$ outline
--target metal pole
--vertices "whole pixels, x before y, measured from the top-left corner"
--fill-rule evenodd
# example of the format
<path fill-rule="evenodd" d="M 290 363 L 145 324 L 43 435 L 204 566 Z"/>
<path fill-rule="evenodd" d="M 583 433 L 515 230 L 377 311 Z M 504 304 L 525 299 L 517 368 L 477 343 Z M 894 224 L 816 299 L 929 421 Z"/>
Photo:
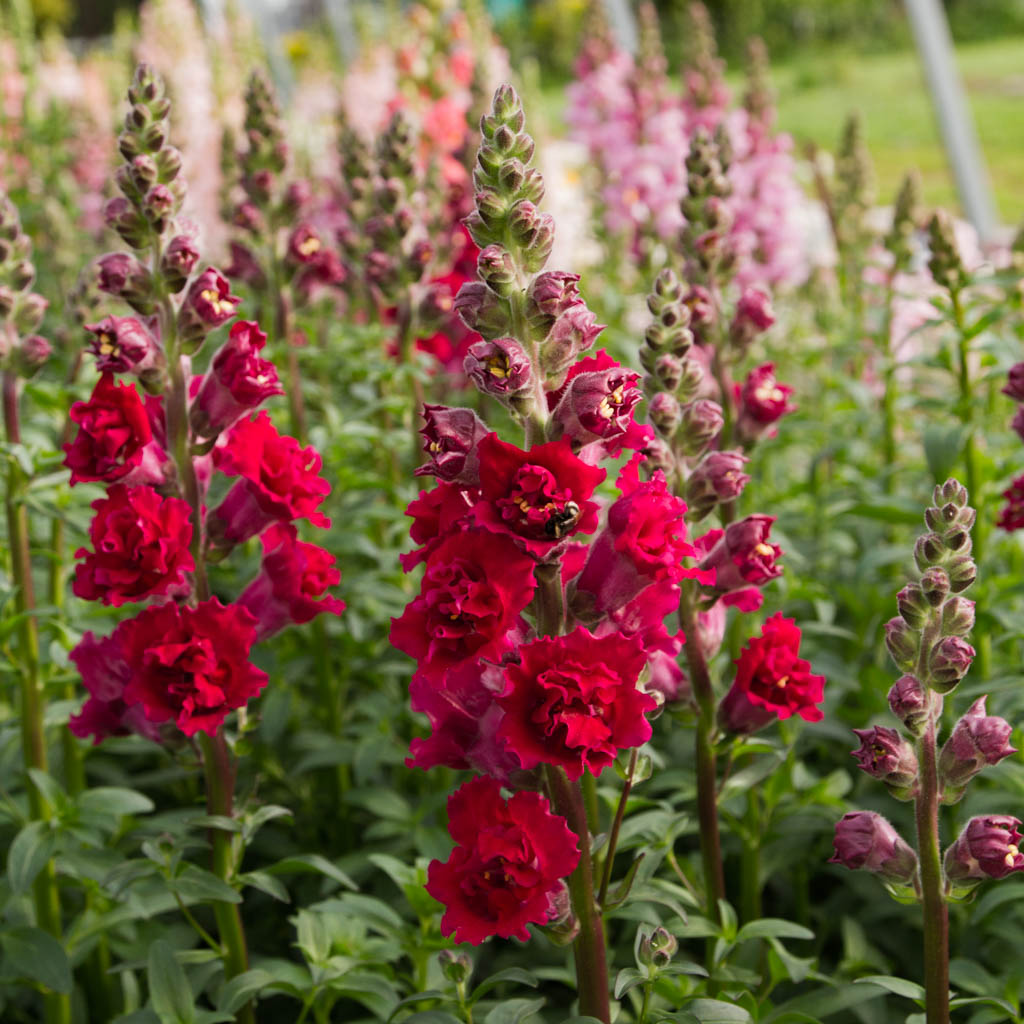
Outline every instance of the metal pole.
<path fill-rule="evenodd" d="M 942 137 L 964 211 L 983 242 L 990 241 L 995 232 L 998 220 L 984 159 L 953 55 L 953 44 L 947 20 L 939 0 L 904 0 L 933 102 Z"/>
<path fill-rule="evenodd" d="M 616 42 L 621 49 L 631 54 L 636 54 L 638 43 L 638 35 L 636 21 L 631 7 L 627 0 L 603 0 L 609 25 Z"/>

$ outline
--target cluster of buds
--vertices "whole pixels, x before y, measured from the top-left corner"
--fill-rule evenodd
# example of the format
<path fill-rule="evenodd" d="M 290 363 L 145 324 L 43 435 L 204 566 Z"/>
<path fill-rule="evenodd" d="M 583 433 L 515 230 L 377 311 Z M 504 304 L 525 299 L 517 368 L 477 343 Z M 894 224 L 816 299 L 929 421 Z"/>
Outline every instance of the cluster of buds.
<path fill-rule="evenodd" d="M 244 149 L 236 154 L 236 182 L 228 197 L 224 216 L 237 229 L 239 237 L 231 243 L 232 261 L 229 273 L 257 289 L 290 284 L 296 296 L 306 300 L 324 287 L 339 285 L 346 276 L 338 255 L 311 220 L 312 191 L 305 179 L 289 177 L 289 150 L 276 97 L 266 76 L 259 70 L 252 72 L 245 94 Z"/>
<path fill-rule="evenodd" d="M 920 225 L 920 182 L 916 172 L 910 172 L 903 180 L 894 205 L 892 223 L 890 229 L 883 238 L 883 244 L 892 257 L 892 265 L 891 269 L 893 273 L 906 273 L 911 267 L 914 254 L 914 237 Z"/>
<path fill-rule="evenodd" d="M 35 277 L 31 240 L 22 230 L 17 210 L 4 192 L 0 189 L 0 369 L 25 378 L 33 376 L 48 359 L 51 353 L 50 343 L 37 332 L 47 308 L 47 300 L 31 290 Z"/>
<path fill-rule="evenodd" d="M 986 697 L 978 698 L 956 724 L 936 755 L 936 733 L 945 697 L 954 691 L 968 670 L 975 652 L 965 638 L 974 626 L 974 602 L 960 595 L 975 581 L 976 569 L 971 556 L 971 533 L 976 511 L 967 504 L 968 493 L 955 479 L 935 488 L 932 505 L 925 512 L 926 531 L 915 544 L 915 561 L 922 574 L 919 582 L 907 584 L 896 597 L 900 614 L 885 625 L 886 645 L 897 667 L 904 672 L 888 693 L 889 707 L 909 735 L 909 740 L 896 729 L 879 726 L 855 731 L 862 744 L 853 754 L 862 770 L 885 783 L 894 797 L 901 800 L 929 798 L 918 764 L 925 756 L 937 764 L 935 797 L 950 805 L 960 800 L 970 780 L 984 768 L 1016 752 L 1008 743 L 1012 728 L 1001 718 L 986 714 Z M 921 894 L 915 855 L 883 817 L 854 811 L 837 824 L 833 862 L 874 871 L 895 887 L 910 887 Z M 985 877 L 998 877 L 1024 866 L 1016 847 L 1016 818 L 974 818 L 946 854 L 946 893 L 962 891 Z"/>
<path fill-rule="evenodd" d="M 477 264 L 478 280 L 462 285 L 454 304 L 465 325 L 485 339 L 470 346 L 464 369 L 480 390 L 498 399 L 524 419 L 536 414 L 545 419 L 549 400 L 542 397 L 544 381 L 554 389 L 563 383 L 568 370 L 582 352 L 590 348 L 602 329 L 580 295 L 577 275 L 558 271 L 542 272 L 554 241 L 553 217 L 537 209 L 545 188 L 539 172 L 530 165 L 534 150 L 533 138 L 525 131 L 522 105 L 512 87 L 502 86 L 495 95 L 491 112 L 481 117 L 481 144 L 474 169 L 475 208 L 465 222 L 473 240 L 480 248 Z M 597 415 L 617 424 L 625 404 L 627 413 L 639 395 L 634 382 L 623 382 L 621 394 L 613 387 L 604 396 L 589 395 L 598 405 L 605 400 L 608 415 Z M 567 409 L 555 416 L 565 430 L 568 420 Z M 568 399 L 569 387 L 558 399 Z"/>
<path fill-rule="evenodd" d="M 730 232 L 733 217 L 728 200 L 732 193 L 732 186 L 728 176 L 732 148 L 723 125 L 719 125 L 712 134 L 706 127 L 698 127 L 691 140 L 685 163 L 687 175 L 687 191 L 681 205 L 685 221 L 681 238 L 689 279 L 705 285 L 713 281 L 723 284 L 731 277 L 736 265 L 736 252 Z"/>
<path fill-rule="evenodd" d="M 855 112 L 850 114 L 845 124 L 836 156 L 833 192 L 830 198 L 836 242 L 842 262 L 847 263 L 865 251 L 875 237 L 867 216 L 874 203 L 874 170 L 865 140 L 861 117 Z"/>
<path fill-rule="evenodd" d="M 969 277 L 956 238 L 953 222 L 947 211 L 940 209 L 934 212 L 928 223 L 928 238 L 930 254 L 928 268 L 934 281 L 952 295 L 956 295 L 969 285 Z"/>

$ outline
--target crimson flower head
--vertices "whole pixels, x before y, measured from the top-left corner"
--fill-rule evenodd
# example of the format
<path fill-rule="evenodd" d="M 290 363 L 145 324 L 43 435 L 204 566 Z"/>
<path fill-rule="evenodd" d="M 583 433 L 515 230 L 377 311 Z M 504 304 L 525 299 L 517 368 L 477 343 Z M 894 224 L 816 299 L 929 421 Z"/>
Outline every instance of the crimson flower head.
<path fill-rule="evenodd" d="M 778 382 L 775 376 L 775 363 L 766 363 L 750 371 L 742 387 L 737 385 L 735 389 L 739 410 L 737 429 L 741 437 L 751 441 L 766 434 L 774 423 L 786 415 L 794 411 L 796 407 L 790 404 L 789 398 L 793 393 L 793 388 Z"/>
<path fill-rule="evenodd" d="M 702 538 L 703 546 L 707 553 L 699 565 L 704 570 L 715 569 L 714 590 L 720 595 L 760 586 L 782 574 L 782 567 L 776 564 L 782 553 L 781 548 L 768 540 L 775 517 L 763 515 L 752 515 L 731 524 L 724 530 L 711 530 Z"/>
<path fill-rule="evenodd" d="M 505 782 L 521 767 L 518 760 L 496 735 L 504 714 L 496 699 L 505 684 L 501 666 L 483 662 L 468 661 L 445 673 L 443 679 L 436 681 L 419 674 L 414 675 L 410 687 L 411 710 L 426 714 L 431 724 L 431 736 L 411 741 L 407 765 L 425 770 L 440 765 L 459 770 L 473 770 Z"/>
<path fill-rule="evenodd" d="M 305 518 L 318 527 L 330 527 L 330 520 L 317 509 L 330 490 L 330 484 L 319 475 L 322 459 L 313 447 L 301 447 L 294 438 L 277 433 L 267 413 L 263 412 L 238 422 L 229 433 L 226 444 L 213 450 L 214 466 L 223 473 L 243 477 L 231 489 L 208 521 L 208 529 L 215 543 L 237 544 L 254 536 L 273 523 Z"/>
<path fill-rule="evenodd" d="M 425 404 L 423 410 L 424 425 L 419 429 L 423 439 L 423 450 L 430 461 L 416 469 L 416 475 L 435 475 L 439 480 L 458 483 L 464 486 L 477 486 L 479 482 L 479 456 L 476 445 L 488 432 L 488 428 L 472 409 Z"/>
<path fill-rule="evenodd" d="M 230 295 L 230 283 L 221 273 L 210 266 L 202 272 L 189 289 L 185 302 L 201 323 L 211 328 L 222 324 L 233 317 L 241 300 L 236 296 Z"/>
<path fill-rule="evenodd" d="M 97 369 L 101 372 L 127 373 L 141 376 L 164 365 L 164 356 L 161 347 L 149 329 L 138 318 L 109 316 L 96 323 L 85 325 L 85 329 L 93 335 L 90 344 L 90 350 L 96 358 Z"/>
<path fill-rule="evenodd" d="M 502 400 L 518 395 L 529 388 L 531 383 L 532 365 L 529 356 L 521 345 L 512 338 L 499 338 L 489 341 L 483 340 L 471 344 L 464 361 L 464 371 L 481 392 Z"/>
<path fill-rule="evenodd" d="M 577 583 L 577 591 L 594 594 L 596 611 L 606 611 L 621 607 L 652 583 L 677 583 L 685 578 L 694 578 L 705 584 L 714 584 L 715 571 L 683 566 L 683 560 L 697 556 L 698 552 L 688 539 L 685 520 L 688 505 L 668 491 L 663 473 L 658 471 L 646 482 L 639 481 L 639 460 L 633 459 L 625 466 L 619 476 L 618 485 L 622 495 L 608 510 L 607 525 L 591 547 L 588 561 Z"/>
<path fill-rule="evenodd" d="M 124 478 L 143 463 L 143 451 L 152 439 L 151 427 L 141 398 L 133 384 L 116 384 L 112 373 L 103 373 L 88 400 L 74 403 L 68 416 L 80 426 L 75 439 L 63 447 L 66 453 L 64 463 L 71 471 L 71 484 L 88 481 L 114 482 Z"/>
<path fill-rule="evenodd" d="M 1024 362 L 1020 362 L 1009 368 L 1007 384 L 1001 389 L 1002 393 L 1020 403 L 1024 403 Z"/>
<path fill-rule="evenodd" d="M 840 864 L 852 870 L 864 869 L 877 874 L 887 881 L 898 884 L 911 884 L 917 872 L 917 856 L 913 849 L 902 839 L 888 820 L 874 812 L 854 811 L 848 813 L 836 824 L 834 842 L 834 855 L 828 862 Z"/>
<path fill-rule="evenodd" d="M 945 873 L 951 881 L 991 878 L 1000 879 L 1013 872 L 1024 870 L 1024 854 L 1020 849 L 1022 836 L 1019 831 L 1020 819 L 1007 815 L 976 816 L 970 820 L 956 841 L 947 848 L 944 859 Z"/>
<path fill-rule="evenodd" d="M 322 613 L 340 615 L 345 607 L 344 602 L 326 593 L 328 588 L 340 583 L 341 575 L 330 552 L 316 545 L 299 541 L 294 527 L 287 525 L 274 525 L 261 536 L 265 552 L 260 573 L 238 598 L 238 604 L 248 610 L 256 621 L 256 640 L 261 641 L 292 624 L 304 624 Z"/>
<path fill-rule="evenodd" d="M 604 470 L 588 465 L 573 454 L 568 439 L 536 445 L 526 451 L 501 441 L 493 432 L 479 441 L 481 499 L 474 510 L 477 521 L 487 530 L 513 537 L 523 549 L 540 558 L 548 554 L 566 538 L 579 532 L 592 533 L 598 525 L 598 504 L 589 499 L 606 474 Z"/>
<path fill-rule="evenodd" d="M 190 416 L 192 427 L 198 437 L 212 438 L 272 396 L 284 394 L 274 364 L 259 355 L 266 342 L 266 335 L 254 321 L 239 321 L 231 327 L 228 339 L 214 356 L 191 407 Z"/>
<path fill-rule="evenodd" d="M 106 253 L 97 260 L 98 275 L 97 286 L 101 292 L 124 298 L 128 301 L 148 296 L 151 289 L 151 276 L 149 270 L 134 256 L 126 252 Z"/>
<path fill-rule="evenodd" d="M 247 610 L 237 605 L 224 606 L 215 597 L 194 607 L 171 603 L 145 608 L 137 617 L 121 623 L 114 632 L 131 675 L 124 689 L 124 700 L 142 705 L 149 722 L 173 721 L 187 737 L 201 731 L 214 735 L 230 711 L 242 707 L 265 687 L 268 676 L 249 662 L 249 651 L 255 639 L 255 620 Z"/>
<path fill-rule="evenodd" d="M 742 735 L 752 733 L 778 719 L 786 719 L 795 713 L 808 722 L 822 721 L 824 715 L 818 706 L 823 700 L 824 677 L 810 673 L 810 663 L 798 657 L 801 632 L 795 622 L 778 613 L 766 620 L 760 636 L 751 638 L 736 663 L 737 672 L 732 686 L 719 706 L 719 720 L 723 728 L 730 732 Z"/>
<path fill-rule="evenodd" d="M 519 626 L 520 614 L 532 598 L 536 585 L 533 573 L 535 562 L 508 538 L 480 531 L 452 533 L 429 553 L 419 595 L 407 606 L 402 616 L 392 620 L 391 643 L 418 661 L 420 672 L 432 680 L 440 679 L 446 671 L 468 660 L 500 658 L 512 645 L 510 634 Z"/>
<path fill-rule="evenodd" d="M 552 814 L 547 799 L 539 793 L 522 791 L 504 800 L 499 782 L 483 775 L 463 785 L 448 800 L 449 831 L 456 844 L 447 862 L 433 861 L 428 870 L 427 892 L 447 907 L 441 923 L 441 932 L 457 941 L 478 945 L 490 937 L 529 939 L 528 923 L 545 924 L 552 918 L 563 879 L 574 871 L 579 859 L 578 837 L 569 830 L 564 818 Z"/>
<path fill-rule="evenodd" d="M 312 264 L 324 248 L 322 240 L 316 230 L 308 223 L 302 221 L 292 232 L 288 239 L 287 257 L 296 264 Z"/>
<path fill-rule="evenodd" d="M 130 487 L 117 483 L 108 490 L 107 495 L 91 504 L 95 512 L 90 528 L 91 551 L 81 547 L 74 557 L 84 559 L 76 568 L 73 591 L 78 597 L 116 606 L 156 596 L 175 596 L 187 590 L 185 574 L 194 571 L 194 561 L 189 549 L 193 530 L 188 503 L 176 497 L 163 498 L 148 486 Z"/>
<path fill-rule="evenodd" d="M 1010 532 L 1024 528 L 1024 474 L 1013 480 L 1010 486 L 1002 493 L 1002 497 L 1006 500 L 1006 504 L 1000 513 L 997 526 L 1005 531 Z"/>
<path fill-rule="evenodd" d="M 498 733 L 527 770 L 539 764 L 559 764 L 571 779 L 579 779 L 587 767 L 597 776 L 622 750 L 639 746 L 651 737 L 651 726 L 644 715 L 658 706 L 655 697 L 638 689 L 638 680 L 647 660 L 640 636 L 626 637 L 618 632 L 596 637 L 583 626 L 564 636 L 541 638 L 519 647 L 520 663 L 505 667 L 506 686 L 498 702 L 506 712 Z"/>
<path fill-rule="evenodd" d="M 633 410 L 643 395 L 637 385 L 639 374 L 624 368 L 602 349 L 595 356 L 582 359 L 572 365 L 561 387 L 547 396 L 554 420 L 571 440 L 582 446 L 598 441 L 618 442 L 611 454 L 616 454 L 623 447 L 641 448 L 647 433 L 634 421 Z M 636 441 L 632 444 L 626 443 L 626 437 L 632 433 Z"/>
<path fill-rule="evenodd" d="M 158 725 L 148 720 L 141 705 L 125 701 L 125 688 L 131 677 L 130 669 L 124 659 L 116 630 L 114 635 L 98 639 L 92 632 L 86 632 L 79 643 L 69 654 L 69 658 L 75 663 L 89 697 L 79 713 L 70 718 L 69 727 L 72 733 L 80 738 L 92 737 L 95 745 L 110 736 L 137 734 L 154 741 L 159 740 L 160 730 Z"/>
<path fill-rule="evenodd" d="M 441 481 L 430 491 L 422 491 L 409 505 L 405 514 L 414 520 L 409 532 L 413 541 L 421 546 L 412 552 L 400 555 L 399 559 L 404 571 L 408 572 L 425 560 L 433 549 L 454 532 L 461 532 L 467 528 L 473 505 L 479 497 L 480 491 Z"/>

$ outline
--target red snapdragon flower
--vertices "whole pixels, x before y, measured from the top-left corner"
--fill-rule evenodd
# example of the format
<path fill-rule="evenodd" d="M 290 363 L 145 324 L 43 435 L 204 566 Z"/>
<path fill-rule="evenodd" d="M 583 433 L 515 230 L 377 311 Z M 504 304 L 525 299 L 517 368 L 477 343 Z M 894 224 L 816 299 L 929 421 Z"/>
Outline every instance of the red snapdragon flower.
<path fill-rule="evenodd" d="M 736 662 L 737 672 L 732 687 L 720 704 L 719 719 L 724 729 L 737 734 L 753 733 L 776 719 L 785 719 L 796 713 L 807 722 L 821 721 L 824 715 L 818 706 L 823 700 L 824 677 L 810 673 L 810 663 L 798 657 L 801 632 L 795 622 L 778 613 L 766 620 L 760 636 L 751 638 Z"/>
<path fill-rule="evenodd" d="M 1007 503 L 1001 511 L 996 526 L 1008 532 L 1024 528 L 1024 474 L 1014 479 L 1009 487 L 1001 494 Z"/>
<path fill-rule="evenodd" d="M 160 738 L 160 727 L 147 719 L 142 705 L 125 701 L 125 689 L 131 678 L 131 670 L 124 659 L 119 638 L 119 629 L 110 637 L 98 638 L 91 632 L 86 632 L 79 643 L 69 652 L 69 658 L 75 663 L 89 697 L 79 713 L 71 717 L 68 727 L 74 735 L 84 739 L 92 734 L 94 745 L 111 736 L 128 735 L 134 733 L 155 741 Z"/>
<path fill-rule="evenodd" d="M 774 363 L 768 363 L 751 370 L 742 386 L 735 384 L 735 393 L 739 411 L 737 430 L 741 437 L 752 440 L 769 433 L 773 424 L 797 408 L 788 402 L 794 388 L 777 382 Z"/>
<path fill-rule="evenodd" d="M 592 533 L 598 525 L 598 504 L 589 499 L 606 474 L 604 470 L 586 464 L 573 454 L 568 439 L 536 445 L 525 451 L 502 441 L 493 432 L 479 441 L 481 499 L 474 508 L 475 519 L 488 531 L 513 537 L 523 549 L 538 557 L 545 557 L 566 538 L 578 532 Z"/>
<path fill-rule="evenodd" d="M 133 384 L 116 384 L 112 373 L 103 373 L 88 400 L 73 403 L 69 417 L 80 426 L 73 441 L 63 446 L 66 453 L 64 463 L 71 471 L 71 484 L 88 481 L 112 482 L 121 480 L 134 470 L 142 468 L 144 450 L 152 439 L 151 427 L 142 401 Z"/>
<path fill-rule="evenodd" d="M 422 546 L 411 552 L 399 555 L 399 559 L 404 571 L 408 572 L 427 558 L 431 551 L 452 533 L 466 528 L 474 506 L 479 497 L 479 490 L 465 488 L 455 483 L 439 482 L 432 490 L 420 492 L 419 496 L 410 503 L 405 514 L 414 520 L 409 532 L 413 541 Z"/>
<path fill-rule="evenodd" d="M 637 683 L 647 658 L 639 636 L 628 638 L 618 633 L 597 637 L 581 626 L 566 636 L 535 639 L 519 648 L 520 664 L 509 664 L 505 670 L 506 687 L 498 700 L 506 713 L 498 733 L 527 769 L 543 763 L 562 766 L 571 779 L 578 779 L 587 767 L 597 776 L 622 750 L 638 746 L 650 738 L 652 729 L 644 714 L 657 706 L 655 698 L 639 689 Z"/>
<path fill-rule="evenodd" d="M 266 343 L 266 335 L 254 321 L 239 321 L 231 327 L 228 340 L 214 356 L 191 407 L 190 418 L 193 429 L 198 437 L 212 438 L 235 423 L 238 419 L 272 396 L 284 394 L 274 364 L 258 355 Z"/>
<path fill-rule="evenodd" d="M 944 858 L 944 866 L 947 877 L 955 882 L 988 878 L 1001 879 L 1014 872 L 1024 870 L 1024 855 L 1021 851 L 1022 836 L 1019 830 L 1021 822 L 1013 816 L 996 814 L 971 818 L 958 838 L 947 848 Z"/>
<path fill-rule="evenodd" d="M 539 793 L 520 791 L 507 800 L 502 798 L 498 781 L 482 775 L 464 785 L 448 799 L 449 830 L 456 844 L 447 862 L 433 861 L 428 870 L 427 892 L 447 907 L 441 923 L 442 934 L 477 946 L 491 936 L 528 940 L 528 923 L 548 923 L 563 879 L 573 872 L 579 860 L 578 837 L 570 831 L 564 819 L 551 813 L 547 799 Z"/>
<path fill-rule="evenodd" d="M 149 486 L 128 487 L 118 483 L 109 489 L 106 497 L 92 503 L 95 515 L 90 526 L 91 551 L 83 547 L 74 556 L 84 559 L 76 568 L 73 591 L 78 597 L 115 606 L 163 595 L 175 596 L 187 589 L 185 574 L 194 571 L 194 562 L 189 547 L 193 531 L 190 506 L 175 496 L 163 498 Z"/>
<path fill-rule="evenodd" d="M 469 659 L 498 659 L 513 644 L 511 634 L 519 624 L 520 614 L 532 598 L 535 589 L 534 560 L 522 553 L 510 539 L 480 531 L 450 535 L 429 553 L 419 595 L 407 607 L 401 617 L 392 620 L 391 644 L 417 660 L 420 672 L 434 681 L 448 670 Z"/>
<path fill-rule="evenodd" d="M 238 604 L 248 610 L 256 621 L 256 640 L 261 641 L 292 624 L 304 624 L 322 613 L 340 615 L 345 607 L 344 602 L 326 593 L 327 589 L 340 583 L 341 575 L 330 552 L 316 545 L 299 541 L 295 529 L 289 525 L 274 525 L 261 536 L 265 552 L 260 573 L 238 598 Z"/>
<path fill-rule="evenodd" d="M 623 469 L 617 482 L 622 495 L 608 510 L 607 525 L 592 546 L 587 564 L 577 583 L 577 590 L 595 595 L 596 610 L 602 612 L 621 607 L 652 583 L 676 583 L 685 578 L 693 578 L 706 585 L 715 584 L 715 570 L 684 566 L 683 559 L 698 557 L 698 551 L 688 539 L 685 520 L 687 503 L 668 492 L 663 472 L 657 471 L 648 482 L 639 480 L 639 459 L 634 458 Z"/>
<path fill-rule="evenodd" d="M 192 607 L 170 603 L 146 608 L 136 617 L 120 624 L 115 633 L 131 675 L 123 691 L 126 702 L 141 704 L 150 722 L 173 721 L 187 737 L 201 730 L 213 735 L 231 710 L 242 707 L 262 690 L 268 680 L 267 674 L 249 663 L 249 651 L 255 639 L 255 621 L 249 611 L 237 605 L 224 606 L 215 597 Z"/>
<path fill-rule="evenodd" d="M 423 450 L 429 461 L 415 470 L 415 475 L 434 475 L 440 480 L 457 483 L 465 487 L 479 485 L 479 465 L 478 442 L 489 432 L 487 426 L 472 409 L 425 404 L 422 411 L 424 424 L 419 431 L 423 438 Z"/>
<path fill-rule="evenodd" d="M 715 570 L 714 590 L 719 596 L 737 593 L 746 594 L 750 589 L 759 587 L 782 573 L 782 568 L 776 563 L 783 553 L 781 548 L 768 540 L 775 517 L 763 515 L 751 515 L 729 525 L 725 530 L 713 529 L 698 539 L 698 545 L 706 554 L 699 564 L 702 570 Z M 737 604 L 744 612 L 760 606 L 760 595 L 755 592 L 756 600 Z"/>
<path fill-rule="evenodd" d="M 141 376 L 163 365 L 164 357 L 161 347 L 146 324 L 134 317 L 108 316 L 96 323 L 85 325 L 85 329 L 94 336 L 90 341 L 90 350 L 96 358 L 97 369 L 101 372 L 128 373 Z"/>
<path fill-rule="evenodd" d="M 473 770 L 506 782 L 512 773 L 520 768 L 518 759 L 506 749 L 496 734 L 504 714 L 496 699 L 505 685 L 501 666 L 482 662 L 466 662 L 445 673 L 441 681 L 431 680 L 420 674 L 414 676 L 410 685 L 411 710 L 426 714 L 431 724 L 431 736 L 412 740 L 406 765 L 426 770 L 441 765 L 458 770 Z"/>
<path fill-rule="evenodd" d="M 318 527 L 330 527 L 330 520 L 316 509 L 330 491 L 329 483 L 318 475 L 322 464 L 321 456 L 311 447 L 302 448 L 295 439 L 277 432 L 266 411 L 238 422 L 228 435 L 227 443 L 213 450 L 214 466 L 224 474 L 242 476 L 208 520 L 208 530 L 216 543 L 236 544 L 255 536 L 272 523 L 305 518 Z"/>
<path fill-rule="evenodd" d="M 234 316 L 241 300 L 236 296 L 230 294 L 230 283 L 221 273 L 212 267 L 207 267 L 194 282 L 187 293 L 186 304 L 200 322 L 209 327 L 219 326 Z"/>

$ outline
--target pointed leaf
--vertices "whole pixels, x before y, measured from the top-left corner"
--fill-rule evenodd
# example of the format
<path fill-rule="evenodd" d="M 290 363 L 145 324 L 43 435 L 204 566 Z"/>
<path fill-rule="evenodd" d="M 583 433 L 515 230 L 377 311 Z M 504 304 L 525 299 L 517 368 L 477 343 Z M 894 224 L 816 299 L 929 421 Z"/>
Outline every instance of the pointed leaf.
<path fill-rule="evenodd" d="M 158 940 L 150 946 L 148 958 L 148 978 L 151 1004 L 162 1024 L 193 1024 L 195 1017 L 193 997 L 186 975 L 169 944 L 163 940 Z"/>

